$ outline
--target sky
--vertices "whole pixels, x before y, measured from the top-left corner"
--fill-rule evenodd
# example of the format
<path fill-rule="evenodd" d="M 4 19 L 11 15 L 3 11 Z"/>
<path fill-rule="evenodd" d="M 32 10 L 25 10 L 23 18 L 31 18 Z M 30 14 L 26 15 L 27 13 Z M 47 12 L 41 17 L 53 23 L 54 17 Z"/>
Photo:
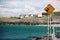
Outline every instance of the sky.
<path fill-rule="evenodd" d="M 41 14 L 46 11 L 43 9 L 49 4 L 50 4 L 56 9 L 53 11 L 60 11 L 60 0 L 0 0 L 0 17 L 19 17 L 19 15 L 28 14 Z"/>

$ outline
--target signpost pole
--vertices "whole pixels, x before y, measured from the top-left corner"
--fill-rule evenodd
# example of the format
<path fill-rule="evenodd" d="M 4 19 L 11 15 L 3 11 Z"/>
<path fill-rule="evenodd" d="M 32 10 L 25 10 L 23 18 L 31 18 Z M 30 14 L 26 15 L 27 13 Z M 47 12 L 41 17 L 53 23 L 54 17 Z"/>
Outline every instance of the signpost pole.
<path fill-rule="evenodd" d="M 51 27 L 52 29 L 51 24 L 51 15 L 54 10 L 55 10 L 53 6 L 50 4 L 48 4 L 46 8 L 44 10 L 47 12 L 48 16 L 48 39 L 50 35 L 51 36 L 52 36 L 51 29 L 52 31 Z M 54 33 L 54 29 L 53 27 L 53 31 Z"/>
<path fill-rule="evenodd" d="M 49 14 L 48 16 L 48 40 L 49 38 Z"/>
<path fill-rule="evenodd" d="M 52 36 L 52 40 L 55 40 L 55 34 L 54 25 L 52 28 L 51 23 L 51 18 L 52 14 L 50 14 L 50 36 Z M 53 35 L 52 32 L 51 31 L 53 31 Z"/>
<path fill-rule="evenodd" d="M 51 18 L 52 14 L 50 14 L 50 37 L 51 35 L 51 29 L 52 31 L 51 22 Z"/>
<path fill-rule="evenodd" d="M 48 39 L 50 39 L 49 36 L 51 36 L 51 15 L 48 15 Z"/>

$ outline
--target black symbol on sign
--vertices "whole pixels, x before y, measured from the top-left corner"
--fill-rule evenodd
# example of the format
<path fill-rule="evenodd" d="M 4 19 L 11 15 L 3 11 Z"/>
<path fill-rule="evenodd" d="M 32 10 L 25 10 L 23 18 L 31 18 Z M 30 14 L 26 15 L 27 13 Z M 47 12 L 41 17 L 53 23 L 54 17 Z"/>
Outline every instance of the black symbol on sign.
<path fill-rule="evenodd" d="M 49 8 L 47 8 L 46 10 L 48 13 Z"/>

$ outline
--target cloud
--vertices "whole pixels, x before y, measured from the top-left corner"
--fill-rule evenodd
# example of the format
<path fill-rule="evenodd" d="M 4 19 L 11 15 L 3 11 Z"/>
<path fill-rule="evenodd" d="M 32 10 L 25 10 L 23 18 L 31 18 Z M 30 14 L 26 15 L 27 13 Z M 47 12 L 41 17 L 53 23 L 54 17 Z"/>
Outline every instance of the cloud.
<path fill-rule="evenodd" d="M 27 5 L 25 5 L 25 9 L 36 12 L 35 8 L 31 6 Z"/>
<path fill-rule="evenodd" d="M 9 17 L 13 16 L 14 18 L 14 16 L 18 17 L 22 11 L 21 9 L 12 9 L 4 8 L 0 8 L 0 14 L 1 16 L 0 17 Z"/>
<path fill-rule="evenodd" d="M 8 11 L 16 13 L 16 12 L 20 12 L 22 10 L 20 9 L 15 9 L 17 8 L 13 9 L 3 8 L 0 8 L 0 12 L 4 12 Z"/>
<path fill-rule="evenodd" d="M 34 7 L 29 5 L 25 5 L 25 10 L 24 8 L 25 14 L 36 14 L 40 13 L 41 15 L 41 12 L 35 9 L 37 8 Z"/>
<path fill-rule="evenodd" d="M 11 16 L 17 16 L 15 15 L 19 16 L 21 14 L 35 14 L 39 13 L 42 14 L 40 13 L 45 12 L 44 8 L 49 4 L 51 4 L 55 9 L 55 11 L 60 11 L 60 6 L 59 8 L 60 4 L 60 1 L 50 0 L 0 0 L 0 15 L 4 16 L 8 16 L 6 15 Z"/>
<path fill-rule="evenodd" d="M 28 5 L 25 5 L 24 9 L 18 9 L 19 8 L 9 9 L 9 8 L 0 8 L 1 11 L 0 11 L 0 13 L 2 13 L 3 16 L 5 15 L 5 16 L 10 15 L 10 16 L 16 16 L 17 14 L 19 16 L 20 14 L 32 14 L 33 13 L 34 14 L 38 13 L 38 11 L 33 7 Z M 5 14 L 3 15 L 3 14 Z M 7 15 L 6 14 L 7 14 Z M 14 15 L 13 15 L 14 14 Z"/>

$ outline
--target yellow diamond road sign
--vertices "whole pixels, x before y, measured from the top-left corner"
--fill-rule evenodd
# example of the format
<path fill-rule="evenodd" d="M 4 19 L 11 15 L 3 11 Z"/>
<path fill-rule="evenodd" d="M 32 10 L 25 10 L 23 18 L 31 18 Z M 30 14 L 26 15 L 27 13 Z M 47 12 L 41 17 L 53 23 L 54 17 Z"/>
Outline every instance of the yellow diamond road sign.
<path fill-rule="evenodd" d="M 53 6 L 50 4 L 49 3 L 45 9 L 44 9 L 47 13 L 49 15 L 55 10 Z"/>

